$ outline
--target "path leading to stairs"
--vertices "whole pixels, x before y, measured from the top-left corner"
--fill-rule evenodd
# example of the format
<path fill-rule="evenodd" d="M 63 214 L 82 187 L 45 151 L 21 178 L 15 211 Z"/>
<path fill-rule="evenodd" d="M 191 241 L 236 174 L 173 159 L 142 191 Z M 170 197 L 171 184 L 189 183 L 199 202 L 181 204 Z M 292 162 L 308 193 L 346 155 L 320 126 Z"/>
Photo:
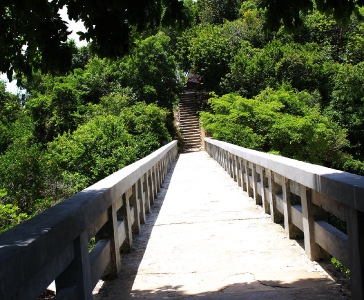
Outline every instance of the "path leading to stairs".
<path fill-rule="evenodd" d="M 140 233 L 133 240 L 132 253 L 122 255 L 122 270 L 117 279 L 104 282 L 100 281 L 94 292 L 94 299 L 212 299 L 349 299 L 342 290 L 340 285 L 334 282 L 319 264 L 308 259 L 302 248 L 296 241 L 286 238 L 282 226 L 271 222 L 269 216 L 263 213 L 262 208 L 256 205 L 218 164 L 204 152 L 182 153 L 167 177 L 149 216 Z"/>

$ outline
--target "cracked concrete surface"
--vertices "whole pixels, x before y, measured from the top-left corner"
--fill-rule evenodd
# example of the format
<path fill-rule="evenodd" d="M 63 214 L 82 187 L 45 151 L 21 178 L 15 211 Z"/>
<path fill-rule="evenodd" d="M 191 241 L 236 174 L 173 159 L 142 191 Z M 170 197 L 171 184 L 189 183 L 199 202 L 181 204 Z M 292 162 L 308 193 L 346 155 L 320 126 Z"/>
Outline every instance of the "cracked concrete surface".
<path fill-rule="evenodd" d="M 194 152 L 181 155 L 166 179 L 146 223 L 142 226 L 140 234 L 133 236 L 132 252 L 122 255 L 122 270 L 117 279 L 99 282 L 94 291 L 94 300 L 105 299 L 196 299 L 292 299 L 348 299 L 349 296 L 344 293 L 339 285 L 315 262 L 311 262 L 306 256 L 303 249 L 296 241 L 286 238 L 282 226 L 271 222 L 268 215 L 247 196 L 218 164 L 204 152 Z"/>

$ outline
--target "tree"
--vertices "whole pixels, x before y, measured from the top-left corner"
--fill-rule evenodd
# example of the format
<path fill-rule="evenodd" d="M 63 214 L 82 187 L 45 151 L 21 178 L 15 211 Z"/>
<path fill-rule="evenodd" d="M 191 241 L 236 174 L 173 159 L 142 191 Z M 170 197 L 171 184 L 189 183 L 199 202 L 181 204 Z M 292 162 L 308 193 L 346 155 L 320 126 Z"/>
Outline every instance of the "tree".
<path fill-rule="evenodd" d="M 120 84 L 124 87 L 131 87 L 139 101 L 145 101 L 147 104 L 157 102 L 160 107 L 164 107 L 172 111 L 173 105 L 178 100 L 178 94 L 182 88 L 182 83 L 178 76 L 176 60 L 169 50 L 169 46 L 170 38 L 161 32 L 153 36 L 149 37 L 144 40 L 136 42 L 137 47 L 129 56 L 124 58 L 118 67 L 121 72 L 120 77 Z"/>
<path fill-rule="evenodd" d="M 220 80 L 229 70 L 229 66 L 230 62 L 236 54 L 242 41 L 242 23 L 238 20 L 233 22 L 227 22 L 223 25 L 215 25 L 211 24 L 203 25 L 199 25 L 195 30 L 189 31 L 189 33 L 182 36 L 179 40 L 180 49 L 178 55 L 180 61 L 181 67 L 185 68 L 190 66 L 194 68 L 200 76 L 202 76 L 205 91 L 218 91 Z M 188 61 L 186 61 L 185 55 L 187 55 Z"/>
<path fill-rule="evenodd" d="M 359 7 L 364 5 L 364 0 L 340 0 L 336 1 L 316 0 L 315 1 L 311 0 L 261 0 L 258 6 L 266 11 L 267 28 L 274 31 L 278 30 L 282 24 L 289 30 L 294 30 L 301 27 L 303 25 L 302 16 L 313 10 L 315 4 L 318 10 L 322 13 L 333 16 L 334 20 L 344 25 L 348 25 L 350 21 L 350 18 L 353 12 L 360 17 L 359 11 Z"/>
<path fill-rule="evenodd" d="M 78 126 L 74 132 L 64 133 L 48 144 L 47 151 L 44 156 L 45 164 L 54 165 L 65 182 L 73 187 L 74 193 L 100 180 L 131 163 L 146 156 L 160 147 L 163 143 L 171 140 L 165 125 L 167 112 L 154 104 L 146 105 L 143 101 L 131 106 L 127 98 L 119 94 L 114 94 L 103 98 L 100 104 L 94 105 L 90 108 L 93 112 L 90 120 Z"/>
<path fill-rule="evenodd" d="M 0 155 L 5 151 L 7 147 L 10 143 L 13 135 L 14 127 L 13 129 L 14 124 L 18 117 L 21 111 L 21 107 L 18 99 L 16 95 L 10 93 L 5 91 L 5 86 L 4 82 L 0 81 Z"/>
<path fill-rule="evenodd" d="M 314 43 L 309 43 L 302 45 L 295 43 L 290 43 L 284 44 L 278 40 L 273 40 L 261 49 L 257 48 L 252 48 L 250 44 L 246 43 L 242 43 L 242 47 L 230 65 L 231 70 L 222 81 L 221 87 L 224 92 L 239 92 L 241 95 L 249 97 L 255 96 L 267 87 L 276 88 L 284 82 L 289 82 L 293 87 L 300 91 L 305 90 L 314 93 L 318 91 L 323 103 L 328 103 L 332 89 L 332 76 L 336 73 L 337 66 L 334 62 L 329 52 L 324 48 Z"/>
<path fill-rule="evenodd" d="M 7 73 L 8 79 L 12 79 L 13 71 L 17 71 L 17 79 L 23 74 L 30 77 L 34 69 L 45 72 L 66 73 L 72 66 L 72 52 L 70 46 L 67 42 L 67 36 L 71 33 L 68 29 L 66 22 L 61 19 L 59 10 L 66 6 L 70 20 L 83 21 L 87 32 L 79 33 L 81 40 L 85 39 L 91 43 L 90 49 L 101 57 L 110 57 L 114 58 L 122 55 L 128 51 L 131 42 L 130 37 L 132 30 L 140 31 L 162 25 L 172 25 L 178 28 L 184 26 L 187 21 L 187 16 L 184 12 L 183 3 L 177 0 L 111 0 L 106 2 L 101 0 L 80 0 L 76 1 L 66 0 L 36 0 L 22 1 L 2 0 L 0 4 L 0 72 Z"/>
<path fill-rule="evenodd" d="M 239 16 L 239 11 L 242 0 L 198 0 L 197 4 L 199 8 L 199 16 L 202 22 L 202 23 L 217 24 L 223 24 L 225 20 L 231 21 L 236 20 Z"/>
<path fill-rule="evenodd" d="M 346 131 L 330 118 L 323 116 L 317 106 L 312 107 L 308 106 L 312 101 L 312 96 L 306 92 L 295 92 L 290 86 L 284 85 L 278 90 L 266 89 L 252 99 L 243 98 L 234 94 L 228 94 L 221 97 L 214 97 L 209 100 L 214 113 L 202 112 L 201 117 L 204 128 L 216 138 L 242 146 L 266 152 L 270 151 L 284 156 L 317 164 L 322 164 L 330 166 L 337 161 L 341 154 L 340 149 L 347 145 Z"/>
<path fill-rule="evenodd" d="M 351 148 L 346 150 L 356 158 L 363 160 L 364 156 L 363 146 L 364 122 L 364 94 L 363 90 L 364 80 L 364 61 L 356 65 L 346 64 L 341 65 L 333 79 L 334 83 L 333 91 L 331 95 L 331 99 L 330 104 L 327 109 L 327 114 L 332 116 L 335 121 L 348 130 L 348 137 L 351 143 Z"/>

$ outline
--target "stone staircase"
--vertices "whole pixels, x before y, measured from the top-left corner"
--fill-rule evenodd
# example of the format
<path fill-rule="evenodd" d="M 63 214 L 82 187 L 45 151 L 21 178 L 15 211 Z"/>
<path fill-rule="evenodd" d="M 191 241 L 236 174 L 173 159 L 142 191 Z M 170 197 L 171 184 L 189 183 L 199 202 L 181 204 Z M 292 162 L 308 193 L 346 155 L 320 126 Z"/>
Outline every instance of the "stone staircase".
<path fill-rule="evenodd" d="M 198 108 L 198 104 L 196 95 L 196 91 L 186 90 L 180 94 L 179 115 L 179 126 L 182 137 L 182 151 L 184 152 L 197 151 L 201 150 L 201 131 L 199 126 L 199 122 L 197 114 Z"/>

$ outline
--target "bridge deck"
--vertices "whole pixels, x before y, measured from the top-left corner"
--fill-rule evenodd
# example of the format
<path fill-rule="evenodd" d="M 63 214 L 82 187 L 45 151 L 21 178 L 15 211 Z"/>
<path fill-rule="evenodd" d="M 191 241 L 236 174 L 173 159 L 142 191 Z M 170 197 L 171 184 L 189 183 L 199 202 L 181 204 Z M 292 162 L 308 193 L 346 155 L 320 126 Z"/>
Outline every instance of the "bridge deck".
<path fill-rule="evenodd" d="M 308 259 L 300 245 L 296 241 L 287 239 L 282 227 L 271 222 L 269 218 L 242 190 L 219 165 L 204 152 L 182 154 L 168 175 L 149 216 L 139 235 L 134 236 L 132 252 L 122 256 L 122 271 L 117 279 L 104 282 L 100 281 L 94 291 L 94 299 L 130 299 L 134 298 L 157 299 L 201 299 L 280 299 L 348 299 L 339 285 L 332 280 L 319 264 Z"/>

